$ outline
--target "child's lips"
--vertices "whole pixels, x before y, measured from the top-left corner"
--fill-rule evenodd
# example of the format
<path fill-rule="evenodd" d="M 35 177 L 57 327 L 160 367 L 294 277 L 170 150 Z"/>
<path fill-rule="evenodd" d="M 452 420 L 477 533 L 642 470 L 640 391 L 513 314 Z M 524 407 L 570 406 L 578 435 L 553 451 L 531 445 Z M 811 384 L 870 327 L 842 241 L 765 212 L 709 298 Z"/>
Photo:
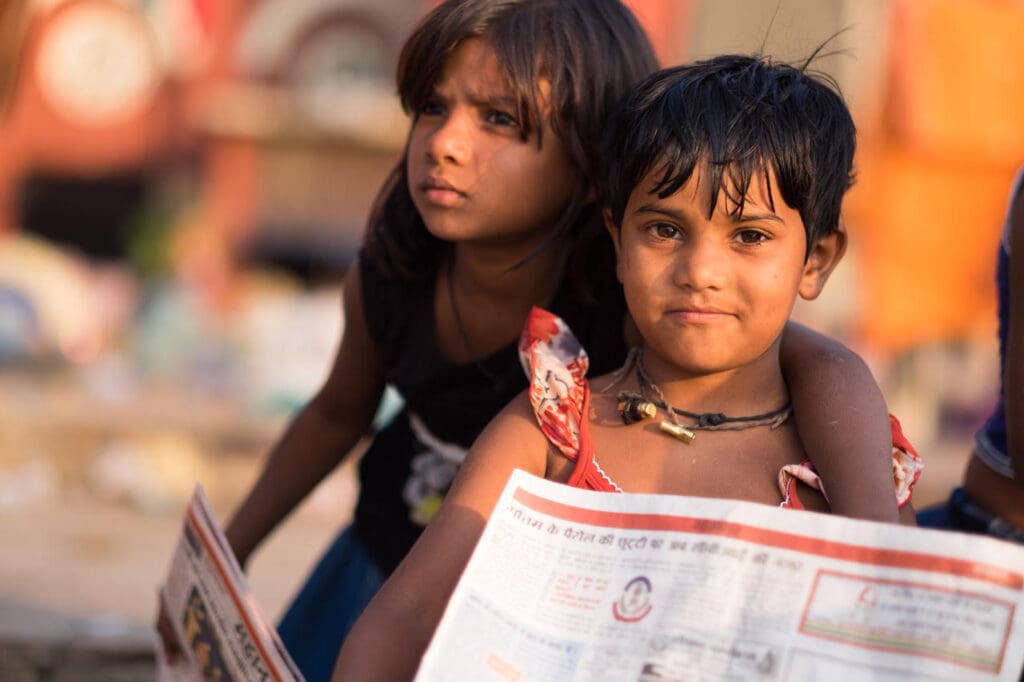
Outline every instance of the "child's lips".
<path fill-rule="evenodd" d="M 436 205 L 444 207 L 451 207 L 459 204 L 467 198 L 466 193 L 456 188 L 445 180 L 432 177 L 423 182 L 420 186 L 422 193 L 429 202 Z"/>
<path fill-rule="evenodd" d="M 718 308 L 710 307 L 688 307 L 671 310 L 669 314 L 675 319 L 680 322 L 690 324 L 709 324 L 719 322 L 734 317 L 731 313 Z"/>

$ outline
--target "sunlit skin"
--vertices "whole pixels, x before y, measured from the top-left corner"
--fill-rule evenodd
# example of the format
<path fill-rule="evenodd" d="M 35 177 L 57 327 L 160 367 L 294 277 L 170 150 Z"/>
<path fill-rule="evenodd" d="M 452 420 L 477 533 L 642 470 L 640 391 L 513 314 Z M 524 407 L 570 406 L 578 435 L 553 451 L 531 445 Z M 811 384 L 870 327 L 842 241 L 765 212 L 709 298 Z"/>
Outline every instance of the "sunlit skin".
<path fill-rule="evenodd" d="M 676 382 L 686 381 L 685 394 L 678 396 L 679 404 L 693 410 L 718 410 L 722 399 L 745 401 L 731 395 L 730 385 L 742 385 L 748 409 L 769 408 L 783 404 L 787 394 L 778 359 L 780 337 L 798 295 L 810 300 L 818 296 L 835 260 L 834 245 L 846 244 L 842 233 L 821 239 L 806 260 L 806 230 L 798 212 L 784 203 L 776 186 L 769 193 L 762 174 L 751 183 L 741 212 L 722 192 L 709 218 L 710 186 L 699 167 L 687 183 L 671 196 L 661 198 L 652 191 L 663 170 L 656 167 L 631 194 L 620 226 L 608 225 L 618 253 L 618 277 L 622 283 L 631 313 L 645 341 L 645 363 L 663 390 L 671 391 Z"/>
<path fill-rule="evenodd" d="M 467 39 L 451 53 L 431 99 L 416 115 L 409 140 L 407 167 L 412 198 L 429 231 L 436 237 L 453 242 L 479 242 L 527 253 L 548 235 L 566 206 L 575 185 L 576 170 L 546 118 L 540 125 L 542 145 L 538 146 L 537 129 L 523 140 L 512 91 L 492 51 L 480 39 Z"/>

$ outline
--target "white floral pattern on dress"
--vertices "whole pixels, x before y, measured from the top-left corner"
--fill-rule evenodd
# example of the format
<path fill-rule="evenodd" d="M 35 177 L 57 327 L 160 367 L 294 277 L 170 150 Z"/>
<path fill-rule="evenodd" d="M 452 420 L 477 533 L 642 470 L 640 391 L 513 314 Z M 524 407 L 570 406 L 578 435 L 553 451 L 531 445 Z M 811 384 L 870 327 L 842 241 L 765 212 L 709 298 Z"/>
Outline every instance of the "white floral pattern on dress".
<path fill-rule="evenodd" d="M 426 449 L 416 454 L 411 461 L 411 474 L 407 480 L 403 489 L 403 498 L 409 509 L 409 519 L 418 525 L 426 526 L 438 509 L 468 451 L 457 445 L 442 441 L 429 432 L 418 416 L 410 413 L 409 418 L 411 428 L 416 439 Z"/>

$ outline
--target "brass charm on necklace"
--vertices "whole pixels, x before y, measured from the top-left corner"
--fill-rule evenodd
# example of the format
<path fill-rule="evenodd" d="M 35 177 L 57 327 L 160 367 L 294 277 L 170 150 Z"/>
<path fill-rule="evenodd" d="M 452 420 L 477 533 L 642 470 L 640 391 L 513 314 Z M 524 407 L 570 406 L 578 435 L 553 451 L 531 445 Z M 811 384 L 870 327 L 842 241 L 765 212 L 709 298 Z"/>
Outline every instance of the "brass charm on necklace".
<path fill-rule="evenodd" d="M 664 420 L 658 425 L 661 431 L 686 444 L 692 443 L 695 438 L 695 433 L 681 425 L 674 423 L 669 420 Z"/>
<path fill-rule="evenodd" d="M 657 413 L 657 409 L 654 403 L 647 400 L 640 394 L 628 392 L 622 392 L 617 395 L 618 402 L 617 407 L 623 422 L 627 425 L 655 417 Z"/>
<path fill-rule="evenodd" d="M 654 418 L 657 414 L 657 404 L 645 398 L 642 394 L 630 392 L 620 392 L 617 397 L 618 401 L 617 407 L 624 424 L 628 425 L 648 419 Z M 695 432 L 670 420 L 664 420 L 658 425 L 661 431 L 686 444 L 691 443 L 695 438 Z"/>

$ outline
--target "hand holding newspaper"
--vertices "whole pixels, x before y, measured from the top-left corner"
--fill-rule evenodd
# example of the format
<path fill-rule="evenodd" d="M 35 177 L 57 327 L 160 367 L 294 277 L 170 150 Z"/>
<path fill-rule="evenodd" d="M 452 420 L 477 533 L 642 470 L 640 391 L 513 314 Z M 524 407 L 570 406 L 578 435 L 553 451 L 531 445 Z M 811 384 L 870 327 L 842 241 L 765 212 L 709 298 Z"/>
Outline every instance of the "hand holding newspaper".
<path fill-rule="evenodd" d="M 655 495 L 593 493 L 514 472 L 455 591 L 417 674 L 417 680 L 549 680 L 665 682 L 675 680 L 893 680 L 1018 680 L 1024 659 L 1024 547 L 978 536 L 862 521 L 735 501 Z"/>
<path fill-rule="evenodd" d="M 221 682 L 251 680 L 299 681 L 303 678 L 280 641 L 275 630 L 267 621 L 249 590 L 245 577 L 216 520 L 201 487 L 197 486 L 186 512 L 183 530 L 161 595 L 185 654 L 172 666 L 167 663 L 163 651 L 158 651 L 158 680 L 216 680 Z"/>

